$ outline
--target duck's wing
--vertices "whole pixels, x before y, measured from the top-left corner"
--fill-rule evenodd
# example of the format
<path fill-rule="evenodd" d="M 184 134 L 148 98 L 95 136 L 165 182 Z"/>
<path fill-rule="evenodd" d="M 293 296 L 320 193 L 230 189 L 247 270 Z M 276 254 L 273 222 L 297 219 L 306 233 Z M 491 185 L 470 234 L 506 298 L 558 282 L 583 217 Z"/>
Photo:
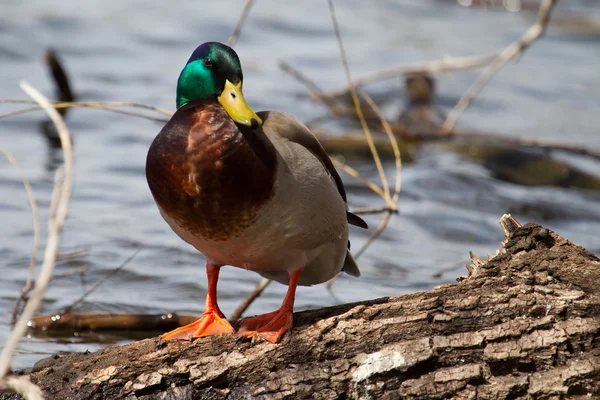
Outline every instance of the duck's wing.
<path fill-rule="evenodd" d="M 311 151 L 321 162 L 328 171 L 335 182 L 341 197 L 347 204 L 347 198 L 344 186 L 342 180 L 328 155 L 318 140 L 304 124 L 291 115 L 287 113 L 276 111 L 264 111 L 256 114 L 263 120 L 263 127 L 266 123 L 269 131 L 277 134 L 292 142 L 299 144 Z M 368 225 L 363 219 L 347 210 L 347 219 L 349 224 L 367 229 Z"/>

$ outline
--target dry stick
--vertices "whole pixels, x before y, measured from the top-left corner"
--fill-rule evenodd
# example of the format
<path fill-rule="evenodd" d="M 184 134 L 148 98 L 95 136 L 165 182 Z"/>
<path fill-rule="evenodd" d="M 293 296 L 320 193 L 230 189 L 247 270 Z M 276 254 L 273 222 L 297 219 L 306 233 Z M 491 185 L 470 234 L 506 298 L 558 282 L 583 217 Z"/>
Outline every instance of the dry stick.
<path fill-rule="evenodd" d="M 166 120 L 148 116 L 146 115 L 127 111 L 113 109 L 115 108 L 128 107 L 144 109 L 162 114 L 166 116 L 172 116 L 173 112 L 159 108 L 138 103 L 120 102 L 56 102 L 52 104 L 57 109 L 73 107 L 81 107 L 101 109 L 107 111 L 129 115 L 160 122 L 165 122 Z M 23 114 L 43 109 L 39 106 L 27 108 L 13 111 L 8 113 L 0 114 L 0 119 Z M 36 104 L 35 102 L 23 100 L 0 99 L 0 104 Z"/>
<path fill-rule="evenodd" d="M 394 212 L 388 211 L 384 218 L 375 231 L 370 236 L 367 240 L 354 255 L 355 260 L 359 258 L 373 242 L 376 238 L 377 239 L 386 227 L 390 220 Z M 326 289 L 330 292 L 331 295 L 335 297 L 335 296 L 332 290 L 333 285 L 339 278 L 342 274 L 342 271 L 328 281 L 326 285 Z"/>
<path fill-rule="evenodd" d="M 128 111 L 121 110 L 108 107 L 97 107 L 98 109 L 115 113 L 141 118 L 152 121 L 157 122 L 165 123 L 169 121 L 168 120 L 163 118 L 153 117 L 149 116 L 139 113 Z M 97 108 L 95 107 L 90 107 L 93 108 Z"/>
<path fill-rule="evenodd" d="M 355 108 L 346 108 L 348 107 L 338 105 L 334 98 L 324 93 L 313 81 L 300 71 L 284 61 L 280 61 L 279 66 L 283 72 L 287 73 L 294 78 L 300 83 L 304 85 L 310 93 L 312 99 L 323 103 L 328 107 L 331 114 L 337 117 L 354 117 L 356 114 Z M 320 122 L 325 119 L 331 118 L 329 114 L 328 115 L 315 118 L 305 123 L 308 126 Z"/>
<path fill-rule="evenodd" d="M 38 91 L 32 87 L 27 82 L 23 81 L 19 84 L 23 90 L 43 107 L 56 127 L 64 153 L 64 176 L 61 169 L 57 170 L 57 180 L 53 193 L 53 203 L 57 205 L 55 212 L 50 216 L 48 238 L 44 258 L 40 272 L 36 280 L 36 284 L 31 297 L 25 306 L 23 312 L 17 322 L 0 355 L 0 378 L 5 386 L 12 384 L 11 389 L 16 390 L 14 379 L 9 380 L 3 379 L 9 370 L 12 356 L 20 340 L 27 328 L 28 321 L 38 309 L 43 299 L 44 294 L 52 275 L 59 244 L 60 236 L 67 214 L 73 179 L 73 151 L 69 131 L 63 119 L 49 101 Z M 29 399 L 42 397 L 31 393 Z"/>
<path fill-rule="evenodd" d="M 20 308 L 20 303 L 26 299 L 26 295 L 34 289 L 33 279 L 29 287 L 23 287 L 22 292 L 14 306 L 13 310 L 13 314 L 11 324 L 14 325 Z M 88 265 L 84 265 L 62 273 L 57 274 L 53 274 L 50 281 L 55 281 L 53 280 L 60 279 L 70 277 L 76 275 L 81 275 L 88 271 Z M 57 262 L 61 255 L 57 255 Z"/>
<path fill-rule="evenodd" d="M 87 249 L 85 248 L 81 248 L 77 249 L 77 247 L 75 250 L 67 252 L 61 252 L 61 253 L 57 255 L 57 261 L 63 261 L 74 260 L 80 258 L 81 258 L 87 255 Z"/>
<path fill-rule="evenodd" d="M 490 54 L 492 55 L 460 57 L 445 57 L 439 60 L 425 62 L 406 65 L 396 66 L 373 72 L 354 78 L 352 82 L 355 87 L 363 86 L 369 84 L 379 81 L 393 78 L 404 75 L 422 72 L 426 72 L 434 74 L 453 71 L 474 69 L 482 67 L 488 64 L 498 54 Z M 334 98 L 346 95 L 350 92 L 350 87 L 344 88 L 324 93 L 325 97 Z"/>
<path fill-rule="evenodd" d="M 157 122 L 166 122 L 167 120 L 160 118 L 148 116 L 144 114 L 121 110 L 116 109 L 102 106 L 82 105 L 72 104 L 74 105 L 62 105 L 56 106 L 57 109 L 73 107 L 78 107 L 93 108 L 110 112 L 132 116 L 149 120 Z M 32 107 L 30 108 L 26 108 L 5 113 L 0 115 L 0 119 L 16 116 L 24 114 L 31 112 L 44 110 L 39 107 Z"/>
<path fill-rule="evenodd" d="M 353 258 L 357 259 L 365 252 L 368 247 L 372 244 L 374 240 L 378 238 L 385 228 L 389 222 L 393 214 L 392 212 L 388 212 L 378 227 L 368 239 L 355 254 Z M 333 282 L 327 284 L 328 290 L 333 283 Z"/>
<path fill-rule="evenodd" d="M 271 279 L 263 278 L 259 283 L 252 293 L 235 309 L 230 318 L 233 321 L 239 319 L 242 315 L 252 303 L 255 299 L 259 297 L 267 286 L 271 283 Z"/>
<path fill-rule="evenodd" d="M 89 265 L 85 264 L 84 265 L 80 267 L 74 268 L 72 270 L 66 271 L 62 273 L 56 274 L 53 275 L 52 280 L 55 280 L 61 278 L 65 278 L 70 277 L 76 275 L 81 275 L 88 271 L 88 266 Z"/>
<path fill-rule="evenodd" d="M 279 64 L 283 71 L 287 72 L 292 76 L 305 85 L 312 95 L 322 99 L 325 104 L 330 108 L 331 113 L 335 115 L 339 112 L 333 102 L 329 102 L 327 97 L 323 95 L 322 90 L 311 80 L 299 71 L 282 60 Z M 383 189 L 376 184 L 364 177 L 360 175 L 360 173 L 353 168 L 332 157 L 332 161 L 340 168 L 344 170 L 348 174 L 363 183 L 382 198 L 386 198 Z"/>
<path fill-rule="evenodd" d="M 284 61 L 279 63 L 281 69 L 295 78 L 309 90 L 313 96 L 323 100 L 323 101 L 329 108 L 333 115 L 337 115 L 340 111 L 337 107 L 332 99 L 323 94 L 322 90 L 311 80 L 302 73 Z M 360 181 L 381 197 L 385 199 L 385 195 L 383 189 L 368 179 L 360 175 L 360 173 L 353 168 L 340 161 L 335 158 L 331 157 L 334 164 L 345 171 L 349 175 Z M 387 208 L 393 208 L 389 204 Z"/>
<path fill-rule="evenodd" d="M 536 40 L 544 34 L 550 18 L 552 9 L 559 0 L 544 0 L 541 4 L 539 10 L 538 17 L 534 25 L 529 28 L 520 38 L 501 51 L 481 73 L 477 79 L 460 99 L 448 116 L 441 129 L 442 134 L 450 134 L 454 128 L 457 121 L 473 100 L 493 76 L 510 60 L 519 55 Z"/>
<path fill-rule="evenodd" d="M 246 20 L 255 1 L 253 0 L 247 0 L 234 31 L 228 40 L 228 44 L 230 47 L 234 47 L 236 43 L 242 28 Z"/>
<path fill-rule="evenodd" d="M 515 143 L 521 146 L 525 146 L 536 147 L 547 150 L 565 151 L 574 154 L 583 155 L 600 160 L 600 151 L 589 149 L 582 147 L 566 145 L 558 143 L 554 143 L 541 139 L 531 138 L 533 139 L 525 138 L 514 138 L 514 143 Z M 511 139 L 506 138 L 508 143 L 511 143 Z"/>
<path fill-rule="evenodd" d="M 345 171 L 349 175 L 353 177 L 358 180 L 364 184 L 370 189 L 381 197 L 385 199 L 385 194 L 382 188 L 367 178 L 363 177 L 360 173 L 353 168 L 341 162 L 334 157 L 330 157 L 333 163 L 338 167 Z"/>
<path fill-rule="evenodd" d="M 281 70 L 289 74 L 293 77 L 300 83 L 304 85 L 310 91 L 312 96 L 315 98 L 326 100 L 328 99 L 331 100 L 332 99 L 323 95 L 323 91 L 317 86 L 315 82 L 310 79 L 300 71 L 295 68 L 285 61 L 281 59 L 278 63 Z"/>
<path fill-rule="evenodd" d="M 362 215 L 373 214 L 377 214 L 385 212 L 398 213 L 398 209 L 396 207 L 392 208 L 391 208 L 387 206 L 379 206 L 377 207 L 355 207 L 350 209 L 350 210 L 353 214 Z"/>
<path fill-rule="evenodd" d="M 0 114 L 0 119 L 16 116 L 30 112 L 44 110 L 40 107 L 29 107 L 31 108 L 26 108 L 2 114 Z"/>
<path fill-rule="evenodd" d="M 350 93 L 355 107 L 356 113 L 360 121 L 382 181 L 383 187 L 383 198 L 389 208 L 396 208 L 396 200 L 390 198 L 389 186 L 376 148 L 362 111 L 362 109 L 353 83 L 344 49 L 340 31 L 334 9 L 333 0 L 328 0 L 330 10 L 330 14 L 333 24 L 346 76 L 350 89 Z M 379 111 L 378 116 L 385 128 L 394 149 L 397 162 L 396 184 L 394 197 L 397 199 L 400 189 L 400 183 L 399 166 L 401 165 L 399 148 L 389 125 L 385 120 L 380 110 L 370 98 L 370 96 L 365 98 L 371 100 L 370 104 L 376 112 Z M 363 245 L 354 255 L 355 259 L 361 256 L 370 245 L 381 233 L 385 228 L 389 222 L 393 213 L 388 211 L 388 212 L 376 230 Z M 327 282 L 327 289 L 331 291 L 332 285 L 340 275 L 340 273 Z"/>
<path fill-rule="evenodd" d="M 401 154 L 396 136 L 392 131 L 391 127 L 379 107 L 368 94 L 362 92 L 362 96 L 378 117 L 391 144 L 393 151 L 395 160 L 396 172 L 395 188 L 392 200 L 395 206 L 401 190 L 401 165 L 402 167 L 401 158 Z"/>
<path fill-rule="evenodd" d="M 134 253 L 130 256 L 117 267 L 108 273 L 99 281 L 76 300 L 72 304 L 68 306 L 59 314 L 62 315 L 66 314 L 72 311 L 72 309 L 84 300 L 88 296 L 100 287 L 104 283 L 113 276 L 120 271 L 130 262 L 135 258 L 141 249 L 140 247 L 134 251 Z"/>
<path fill-rule="evenodd" d="M 24 286 L 21 290 L 21 293 L 14 306 L 12 315 L 11 324 L 14 324 L 22 302 L 27 294 L 33 287 L 33 275 L 35 266 L 37 262 L 37 257 L 39 252 L 40 234 L 40 226 L 38 209 L 36 200 L 31 185 L 18 164 L 16 160 L 9 151 L 5 147 L 0 145 L 0 150 L 6 157 L 16 170 L 26 190 L 33 218 L 34 244 L 26 282 Z"/>
<path fill-rule="evenodd" d="M 106 107 L 100 107 L 72 105 L 67 107 L 79 107 L 94 108 L 115 113 L 127 115 L 145 119 L 157 122 L 166 122 L 167 120 L 160 118 L 153 117 L 138 113 L 110 108 Z M 39 107 L 30 107 L 32 108 L 27 108 L 5 113 L 0 115 L 0 119 L 16 116 L 24 114 L 31 112 L 44 110 Z M 57 107 L 55 108 L 59 109 L 62 107 Z M 61 108 L 67 108 L 66 106 Z"/>
<path fill-rule="evenodd" d="M 547 150 L 562 151 L 594 158 L 600 160 L 600 151 L 581 147 L 563 144 L 554 141 L 536 138 L 529 138 L 509 137 L 497 135 L 474 133 L 464 133 L 456 134 L 453 132 L 450 134 L 459 139 L 468 139 L 470 143 L 477 144 L 477 141 L 482 141 L 487 144 L 488 143 L 500 142 L 502 144 L 507 144 L 525 147 L 533 147 Z"/>
<path fill-rule="evenodd" d="M 44 398 L 42 390 L 35 384 L 30 381 L 28 376 L 8 376 L 0 380 L 0 390 L 8 389 L 20 395 L 27 400 L 43 400 Z"/>
<path fill-rule="evenodd" d="M 365 212 L 376 212 L 387 211 L 387 214 L 378 227 L 358 251 L 354 255 L 355 259 L 358 259 L 382 232 L 389 222 L 393 213 L 397 213 L 397 203 L 401 188 L 401 154 L 399 149 L 397 140 L 390 127 L 381 110 L 372 99 L 372 98 L 363 92 L 362 96 L 372 109 L 380 120 L 389 139 L 393 148 L 396 165 L 396 175 L 394 195 L 393 194 L 392 200 L 395 207 L 376 208 L 366 209 Z M 341 272 L 327 282 L 327 289 L 333 294 L 331 290 L 335 281 L 341 276 Z M 362 210 L 355 210 L 352 212 L 359 212 Z"/>
<path fill-rule="evenodd" d="M 382 183 L 384 195 L 384 199 L 389 207 L 393 206 L 390 197 L 389 187 L 379 155 L 373 141 L 371 133 L 367 124 L 355 89 L 353 84 L 345 51 L 337 19 L 335 15 L 333 0 L 328 0 L 331 19 L 333 24 L 342 62 L 348 83 L 350 87 L 350 91 L 357 115 L 359 119 L 364 132 Z"/>
<path fill-rule="evenodd" d="M 321 101 L 329 108 L 331 113 L 337 116 L 343 113 L 336 104 L 334 99 L 324 94 L 324 93 L 316 84 L 300 71 L 293 67 L 285 61 L 280 61 L 279 66 L 281 70 L 289 74 L 306 87 L 309 91 L 314 99 Z"/>
<path fill-rule="evenodd" d="M 102 107 L 106 106 L 111 107 L 127 107 L 138 108 L 156 112 L 168 116 L 172 116 L 173 112 L 168 110 L 144 104 L 132 102 L 111 101 L 101 102 L 80 102 L 72 101 L 74 102 L 57 101 L 51 103 L 55 108 L 74 107 Z M 31 104 L 36 105 L 36 101 L 26 100 L 4 99 L 0 99 L 0 104 Z M 41 107 L 37 106 L 36 109 L 42 109 Z"/>

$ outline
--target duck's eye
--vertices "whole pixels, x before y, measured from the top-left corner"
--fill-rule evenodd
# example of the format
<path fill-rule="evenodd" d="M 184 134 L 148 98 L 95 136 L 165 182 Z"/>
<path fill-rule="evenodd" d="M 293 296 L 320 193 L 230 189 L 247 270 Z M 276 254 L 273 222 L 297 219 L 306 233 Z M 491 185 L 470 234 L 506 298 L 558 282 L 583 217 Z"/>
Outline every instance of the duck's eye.
<path fill-rule="evenodd" d="M 204 66 L 209 68 L 212 67 L 213 63 L 213 60 L 209 57 L 205 57 L 203 60 L 203 62 Z"/>

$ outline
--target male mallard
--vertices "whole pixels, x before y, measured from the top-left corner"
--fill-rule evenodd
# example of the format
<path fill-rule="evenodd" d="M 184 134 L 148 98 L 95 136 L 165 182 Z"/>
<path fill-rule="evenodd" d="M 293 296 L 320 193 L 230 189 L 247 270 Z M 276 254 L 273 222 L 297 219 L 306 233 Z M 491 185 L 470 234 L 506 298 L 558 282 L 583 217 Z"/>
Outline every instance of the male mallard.
<path fill-rule="evenodd" d="M 207 261 L 208 291 L 205 311 L 198 321 L 163 335 L 163 339 L 185 339 L 234 331 L 217 305 L 217 283 L 220 266 L 230 265 L 250 270 L 289 286 L 287 294 L 279 310 L 242 321 L 240 331 L 245 338 L 257 334 L 275 344 L 291 326 L 296 286 L 323 283 L 342 270 L 355 277 L 361 274 L 348 249 L 348 223 L 367 228 L 363 220 L 347 211 L 346 196 L 342 181 L 325 151 L 306 126 L 289 114 L 273 111 L 254 113 L 245 102 L 242 92 L 243 77 L 239 57 L 230 47 L 215 42 L 201 44 L 193 53 L 180 74 L 177 87 L 177 110 L 152 143 L 147 156 L 146 171 L 147 181 L 162 216 L 175 232 L 204 255 Z"/>

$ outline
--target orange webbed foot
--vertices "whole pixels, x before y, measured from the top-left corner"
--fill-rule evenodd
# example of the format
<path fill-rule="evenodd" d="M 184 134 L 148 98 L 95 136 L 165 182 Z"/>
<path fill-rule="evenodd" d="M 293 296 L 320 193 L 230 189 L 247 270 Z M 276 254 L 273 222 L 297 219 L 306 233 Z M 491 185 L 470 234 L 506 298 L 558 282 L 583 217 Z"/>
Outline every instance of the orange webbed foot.
<path fill-rule="evenodd" d="M 285 333 L 292 327 L 293 321 L 293 314 L 292 310 L 284 309 L 283 308 L 273 312 L 242 320 L 240 328 L 238 332 L 241 337 L 250 338 L 254 336 L 259 336 L 270 342 L 275 344 L 279 342 Z"/>
<path fill-rule="evenodd" d="M 218 310 L 211 309 L 205 311 L 200 319 L 190 324 L 178 328 L 162 335 L 162 340 L 172 340 L 179 339 L 188 340 L 191 338 L 197 338 L 212 335 L 226 333 L 230 333 L 234 331 L 230 323 L 225 319 L 223 314 Z"/>

